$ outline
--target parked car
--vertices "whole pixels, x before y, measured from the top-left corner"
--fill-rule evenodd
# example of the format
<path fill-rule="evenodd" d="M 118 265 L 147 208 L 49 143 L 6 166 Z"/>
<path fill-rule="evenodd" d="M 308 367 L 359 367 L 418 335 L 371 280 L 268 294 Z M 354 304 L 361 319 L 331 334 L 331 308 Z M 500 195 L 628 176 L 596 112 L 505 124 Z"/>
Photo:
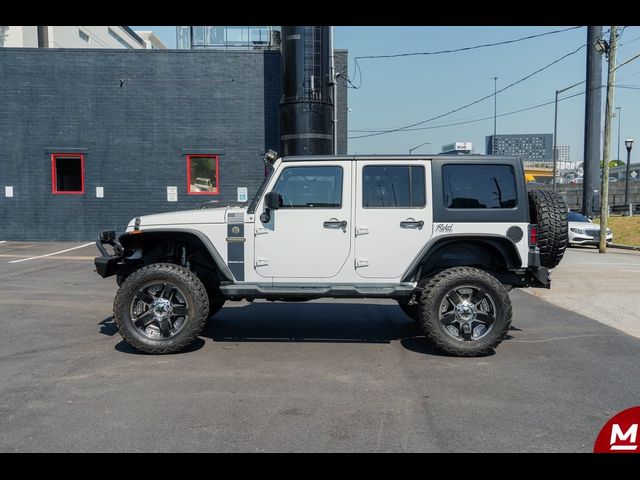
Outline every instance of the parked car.
<path fill-rule="evenodd" d="M 190 192 L 215 192 L 215 188 L 212 182 L 209 178 L 201 177 L 197 177 L 194 181 L 190 186 Z"/>
<path fill-rule="evenodd" d="M 598 245 L 600 240 L 600 225 L 594 223 L 589 219 L 577 212 L 571 211 L 568 213 L 569 229 L 569 245 Z M 613 234 L 608 227 L 606 239 L 607 243 L 611 243 L 613 240 Z"/>

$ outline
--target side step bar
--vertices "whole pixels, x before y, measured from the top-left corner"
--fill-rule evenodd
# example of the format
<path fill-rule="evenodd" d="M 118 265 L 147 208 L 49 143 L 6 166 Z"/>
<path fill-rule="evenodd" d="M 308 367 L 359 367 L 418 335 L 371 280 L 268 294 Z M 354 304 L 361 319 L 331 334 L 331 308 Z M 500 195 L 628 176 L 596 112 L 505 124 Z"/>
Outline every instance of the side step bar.
<path fill-rule="evenodd" d="M 411 296 L 415 289 L 415 285 L 411 283 L 396 284 L 388 286 L 348 285 L 314 286 L 269 286 L 258 284 L 247 284 L 238 283 L 229 285 L 221 285 L 220 290 L 226 297 L 241 297 L 275 299 L 302 298 L 306 299 L 327 297 L 338 298 L 399 298 Z"/>

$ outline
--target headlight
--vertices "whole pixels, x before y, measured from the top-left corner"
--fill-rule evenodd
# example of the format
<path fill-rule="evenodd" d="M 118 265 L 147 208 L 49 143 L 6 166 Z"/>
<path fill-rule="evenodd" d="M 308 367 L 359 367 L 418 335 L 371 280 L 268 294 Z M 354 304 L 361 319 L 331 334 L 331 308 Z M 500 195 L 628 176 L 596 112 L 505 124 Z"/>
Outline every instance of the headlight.
<path fill-rule="evenodd" d="M 576 228 L 570 228 L 571 231 L 578 234 L 584 234 L 584 231 L 582 229 Z"/>
<path fill-rule="evenodd" d="M 608 236 L 608 234 L 611 234 L 611 231 L 608 227 L 606 231 Z"/>

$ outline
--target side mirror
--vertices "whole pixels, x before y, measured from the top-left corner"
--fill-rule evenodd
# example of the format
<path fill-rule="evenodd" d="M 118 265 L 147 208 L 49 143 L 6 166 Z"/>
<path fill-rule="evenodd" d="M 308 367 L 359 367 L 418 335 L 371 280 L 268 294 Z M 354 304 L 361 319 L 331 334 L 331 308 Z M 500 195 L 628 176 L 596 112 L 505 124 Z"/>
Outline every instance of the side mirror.
<path fill-rule="evenodd" d="M 282 202 L 282 196 L 278 192 L 272 191 L 265 194 L 265 202 L 264 204 L 265 208 L 272 210 L 278 210 Z"/>

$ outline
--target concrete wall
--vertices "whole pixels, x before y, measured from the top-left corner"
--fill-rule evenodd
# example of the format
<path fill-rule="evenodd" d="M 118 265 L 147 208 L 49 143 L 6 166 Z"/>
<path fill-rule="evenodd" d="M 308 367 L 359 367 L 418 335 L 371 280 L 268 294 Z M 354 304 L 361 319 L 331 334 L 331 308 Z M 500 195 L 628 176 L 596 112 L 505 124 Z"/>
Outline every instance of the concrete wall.
<path fill-rule="evenodd" d="M 561 194 L 569 206 L 573 210 L 580 210 L 582 202 L 582 185 L 562 184 L 557 184 L 557 192 Z M 625 181 L 619 181 L 609 184 L 609 205 L 620 205 L 624 204 L 624 197 Z M 634 204 L 640 204 L 640 181 L 631 181 L 629 184 L 629 201 Z"/>
<path fill-rule="evenodd" d="M 25 47 L 38 48 L 37 26 L 0 26 L 0 47 Z"/>
<path fill-rule="evenodd" d="M 141 49 L 146 47 L 140 43 L 121 26 L 48 26 L 49 48 L 98 48 L 121 49 L 128 48 L 123 45 L 109 33 L 109 28 L 116 34 L 132 49 Z M 15 47 L 34 48 L 38 47 L 37 26 L 5 26 L 0 28 L 0 47 Z M 79 31 L 85 33 L 89 38 L 88 42 L 80 38 Z"/>
<path fill-rule="evenodd" d="M 267 148 L 278 148 L 278 103 L 280 99 L 280 52 L 240 51 L 80 50 L 18 49 L 5 48 L 0 51 L 0 136 L 3 148 L 0 160 L 0 240 L 92 240 L 100 230 L 117 229 L 120 233 L 131 218 L 138 215 L 197 207 L 207 200 L 216 199 L 221 206 L 237 201 L 237 187 L 247 187 L 250 199 L 263 178 L 262 156 Z M 85 154 L 85 193 L 81 195 L 52 195 L 51 153 L 78 151 Z M 186 156 L 188 152 L 220 152 L 219 196 L 187 195 Z M 178 203 L 167 202 L 167 186 L 178 186 Z M 5 186 L 13 186 L 13 198 L 5 197 Z M 104 187 L 104 198 L 95 198 L 98 186 Z"/>
<path fill-rule="evenodd" d="M 146 47 L 138 42 L 125 30 L 120 26 L 51 26 L 49 29 L 49 48 L 100 48 L 121 49 L 126 48 L 116 39 L 109 32 L 109 28 L 117 35 L 132 49 L 141 49 Z M 85 34 L 89 36 L 89 43 L 79 37 L 79 30 L 82 30 Z"/>

